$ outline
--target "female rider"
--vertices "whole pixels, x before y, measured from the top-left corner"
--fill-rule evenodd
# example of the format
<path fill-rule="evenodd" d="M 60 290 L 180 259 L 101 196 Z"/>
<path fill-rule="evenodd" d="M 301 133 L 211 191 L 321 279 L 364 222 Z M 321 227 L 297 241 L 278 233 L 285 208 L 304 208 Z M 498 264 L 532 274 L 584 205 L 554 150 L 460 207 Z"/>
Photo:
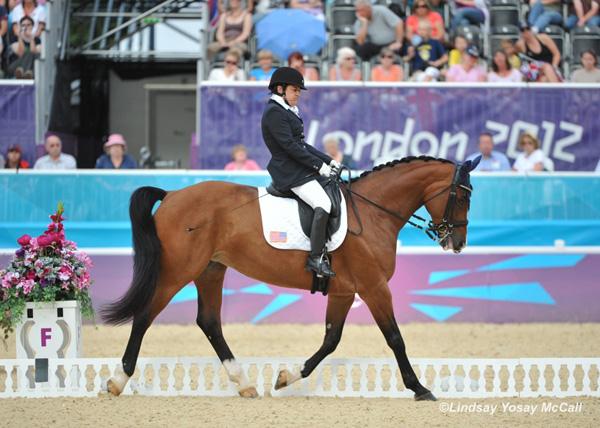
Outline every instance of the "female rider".
<path fill-rule="evenodd" d="M 276 70 L 270 80 L 269 89 L 272 95 L 264 111 L 261 124 L 263 137 L 272 157 L 267 167 L 276 188 L 281 191 L 290 190 L 314 209 L 315 213 L 312 224 L 310 240 L 311 248 L 305 268 L 323 276 L 334 277 L 335 274 L 322 256 L 326 241 L 326 229 L 332 203 L 320 183 L 327 183 L 326 179 L 332 172 L 332 168 L 336 170 L 340 168 L 340 163 L 304 142 L 304 127 L 296 105 L 299 99 L 301 90 L 306 90 L 302 74 L 296 69 L 289 67 L 281 67 Z"/>

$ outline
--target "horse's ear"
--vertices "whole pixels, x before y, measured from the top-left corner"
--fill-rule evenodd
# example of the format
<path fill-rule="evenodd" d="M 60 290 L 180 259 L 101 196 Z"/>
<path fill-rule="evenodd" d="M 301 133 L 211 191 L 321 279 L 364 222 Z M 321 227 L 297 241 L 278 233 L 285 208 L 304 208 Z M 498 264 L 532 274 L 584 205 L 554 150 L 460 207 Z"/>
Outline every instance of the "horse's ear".
<path fill-rule="evenodd" d="M 463 166 L 465 170 L 470 172 L 474 170 L 479 164 L 482 156 L 478 156 L 474 159 L 472 161 L 468 161 L 463 164 Z"/>

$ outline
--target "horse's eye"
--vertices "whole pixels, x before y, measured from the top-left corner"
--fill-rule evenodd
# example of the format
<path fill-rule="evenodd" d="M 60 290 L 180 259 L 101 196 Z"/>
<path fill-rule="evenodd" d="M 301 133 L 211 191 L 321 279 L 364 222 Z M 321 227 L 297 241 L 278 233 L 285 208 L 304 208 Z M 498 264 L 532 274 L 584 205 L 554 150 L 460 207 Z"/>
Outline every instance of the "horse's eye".
<path fill-rule="evenodd" d="M 466 199 L 460 198 L 461 199 L 457 199 L 457 205 L 462 207 L 463 206 L 466 204 Z"/>

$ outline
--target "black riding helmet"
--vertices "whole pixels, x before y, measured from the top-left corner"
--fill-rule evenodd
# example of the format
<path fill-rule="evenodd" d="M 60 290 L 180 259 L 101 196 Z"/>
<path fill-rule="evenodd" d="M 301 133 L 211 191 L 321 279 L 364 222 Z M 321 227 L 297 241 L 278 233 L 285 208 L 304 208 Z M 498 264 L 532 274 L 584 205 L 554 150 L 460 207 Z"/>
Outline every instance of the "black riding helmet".
<path fill-rule="evenodd" d="M 271 78 L 269 85 L 269 90 L 274 93 L 277 86 L 280 85 L 284 87 L 284 91 L 287 85 L 293 85 L 299 87 L 303 90 L 308 90 L 304 85 L 304 78 L 301 72 L 294 68 L 290 67 L 281 67 L 276 69 Z"/>

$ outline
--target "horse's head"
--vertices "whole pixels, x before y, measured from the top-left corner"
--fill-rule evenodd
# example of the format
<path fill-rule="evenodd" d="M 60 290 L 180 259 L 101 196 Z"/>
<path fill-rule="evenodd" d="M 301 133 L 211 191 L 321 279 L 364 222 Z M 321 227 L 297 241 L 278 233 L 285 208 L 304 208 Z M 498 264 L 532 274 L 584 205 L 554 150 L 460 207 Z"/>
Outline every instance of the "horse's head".
<path fill-rule="evenodd" d="M 444 250 L 452 250 L 457 254 L 467 246 L 467 226 L 468 222 L 467 215 L 470 205 L 470 199 L 472 188 L 470 181 L 470 172 L 475 169 L 481 160 L 481 155 L 472 161 L 468 161 L 461 165 L 457 164 L 450 182 L 437 191 L 425 201 L 426 208 L 433 219 L 433 223 L 428 230 L 436 235 L 438 242 Z"/>

